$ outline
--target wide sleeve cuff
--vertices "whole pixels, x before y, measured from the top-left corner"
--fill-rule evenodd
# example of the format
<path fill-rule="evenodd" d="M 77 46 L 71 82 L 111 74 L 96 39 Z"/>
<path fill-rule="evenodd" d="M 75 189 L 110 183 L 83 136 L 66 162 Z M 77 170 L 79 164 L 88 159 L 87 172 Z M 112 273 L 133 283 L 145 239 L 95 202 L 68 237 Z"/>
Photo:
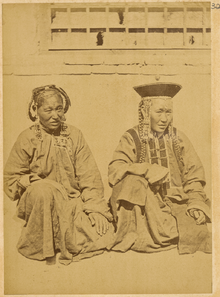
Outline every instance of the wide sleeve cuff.
<path fill-rule="evenodd" d="M 157 164 L 152 164 L 146 162 L 142 163 L 124 164 L 120 165 L 114 175 L 114 178 L 110 178 L 114 180 L 114 184 L 112 181 L 110 184 L 112 187 L 128 175 L 131 174 L 145 177 L 146 180 L 151 184 L 152 184 L 168 176 L 169 172 L 168 168 L 163 167 Z"/>
<path fill-rule="evenodd" d="M 83 210 L 86 214 L 93 213 L 99 213 L 103 215 L 108 221 L 112 221 L 113 219 L 112 213 L 111 215 L 108 205 L 107 207 L 107 203 L 106 202 L 103 198 L 101 201 L 87 202 L 83 203 Z"/>
<path fill-rule="evenodd" d="M 163 167 L 157 164 L 150 164 L 149 170 L 147 172 L 145 176 L 145 177 L 151 185 L 152 184 L 165 178 L 168 176 L 169 172 L 168 168 Z"/>
<path fill-rule="evenodd" d="M 85 207 L 84 205 L 83 210 L 86 214 L 95 213 L 99 213 L 104 216 L 107 220 L 111 222 L 112 220 L 113 222 L 113 217 L 111 213 L 109 212 L 111 211 L 99 211 L 99 210 L 88 207 Z"/>
<path fill-rule="evenodd" d="M 25 189 L 29 186 L 30 186 L 32 182 L 39 180 L 41 180 L 41 179 L 38 175 L 32 174 L 29 174 L 21 176 L 17 182 L 19 186 L 23 188 L 24 189 Z"/>

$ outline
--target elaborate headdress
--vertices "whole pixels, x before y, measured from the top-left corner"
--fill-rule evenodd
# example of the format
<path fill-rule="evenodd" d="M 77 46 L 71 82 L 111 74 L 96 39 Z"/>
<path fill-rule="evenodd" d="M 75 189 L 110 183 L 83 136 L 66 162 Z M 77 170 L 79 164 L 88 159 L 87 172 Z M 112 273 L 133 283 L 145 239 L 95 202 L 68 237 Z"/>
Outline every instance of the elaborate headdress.
<path fill-rule="evenodd" d="M 66 113 L 71 105 L 70 99 L 69 98 L 65 91 L 61 88 L 57 87 L 54 85 L 48 85 L 40 87 L 34 89 L 32 92 L 32 97 L 30 102 L 28 105 L 28 114 L 29 118 L 33 121 L 36 121 L 37 117 L 36 118 L 36 113 L 37 105 L 39 104 L 39 100 L 44 98 L 44 99 L 54 95 L 59 95 L 63 99 L 64 105 L 64 113 Z"/>
<path fill-rule="evenodd" d="M 144 162 L 145 158 L 146 150 L 146 143 L 148 139 L 151 134 L 151 110 L 152 100 L 155 99 L 164 99 L 164 100 L 173 98 L 180 90 L 182 86 L 177 84 L 171 83 L 153 83 L 151 84 L 147 84 L 134 87 L 134 90 L 140 95 L 142 99 L 139 105 L 139 129 L 141 144 L 141 154 L 140 163 Z M 176 152 L 177 157 L 182 163 L 182 156 L 181 158 L 180 148 L 174 135 L 173 136 L 173 132 L 172 121 L 168 127 L 168 131 L 169 135 L 173 140 L 174 147 Z M 144 107 L 145 110 L 146 118 L 144 118 L 141 111 Z"/>

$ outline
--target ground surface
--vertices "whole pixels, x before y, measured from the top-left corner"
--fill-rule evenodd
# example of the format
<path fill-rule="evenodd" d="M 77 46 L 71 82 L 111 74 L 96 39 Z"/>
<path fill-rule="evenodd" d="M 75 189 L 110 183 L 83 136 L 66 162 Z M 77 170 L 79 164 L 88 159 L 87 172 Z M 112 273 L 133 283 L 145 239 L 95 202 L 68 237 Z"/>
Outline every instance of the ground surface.
<path fill-rule="evenodd" d="M 193 255 L 179 255 L 176 249 L 164 252 L 150 254 L 138 253 L 130 251 L 126 253 L 106 252 L 101 255 L 65 266 L 58 262 L 54 265 L 48 266 L 43 262 L 30 260 L 25 258 L 17 252 L 16 246 L 22 227 L 22 221 L 16 218 L 15 214 L 16 210 L 16 202 L 12 203 L 7 197 L 5 200 L 5 217 L 4 221 L 5 227 L 5 294 L 13 295 L 40 294 L 149 294 L 176 294 L 181 293 L 185 294 L 194 293 L 211 293 L 212 273 L 212 256 L 199 252 Z"/>

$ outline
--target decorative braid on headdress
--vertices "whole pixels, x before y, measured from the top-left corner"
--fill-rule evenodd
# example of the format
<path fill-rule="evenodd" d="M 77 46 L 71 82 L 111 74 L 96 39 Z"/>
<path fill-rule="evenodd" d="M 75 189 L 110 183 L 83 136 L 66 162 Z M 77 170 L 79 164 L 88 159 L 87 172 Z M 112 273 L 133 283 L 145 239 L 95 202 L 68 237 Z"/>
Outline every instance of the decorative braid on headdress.
<path fill-rule="evenodd" d="M 173 144 L 173 147 L 175 155 L 176 156 L 179 167 L 181 170 L 184 166 L 184 163 L 182 153 L 180 148 L 179 141 L 177 137 L 178 136 L 174 136 L 172 140 Z"/>
<path fill-rule="evenodd" d="M 179 142 L 178 136 L 174 133 L 173 128 L 173 122 L 172 120 L 168 127 L 168 132 L 169 138 L 173 139 L 172 140 L 174 152 L 180 169 L 184 166 L 184 163 L 182 154 Z"/>
<path fill-rule="evenodd" d="M 30 103 L 29 101 L 28 108 L 28 116 L 33 122 L 37 120 L 36 109 L 36 103 L 34 102 L 33 95 L 32 96 Z M 32 110 L 34 111 L 34 115 L 32 114 Z"/>
<path fill-rule="evenodd" d="M 65 103 L 64 109 L 64 113 L 66 113 L 71 105 L 71 103 L 69 98 L 65 91 L 61 88 L 57 87 L 54 85 L 47 85 L 45 86 L 39 87 L 34 89 L 32 92 L 32 97 L 30 102 L 28 106 L 28 114 L 29 118 L 33 121 L 36 121 L 37 117 L 36 115 L 36 111 L 38 103 L 38 99 L 42 94 L 44 92 L 49 91 L 53 91 L 58 94 L 64 99 Z M 32 114 L 32 110 L 33 111 L 35 115 Z"/>
<path fill-rule="evenodd" d="M 148 140 L 148 136 L 151 131 L 150 119 L 151 107 L 151 99 L 148 99 L 144 101 L 143 100 L 139 103 L 139 107 L 138 111 L 139 115 L 139 129 L 141 144 L 141 154 L 139 162 L 141 163 L 145 162 L 146 150 L 146 143 Z M 144 118 L 141 111 L 144 106 L 146 109 L 146 119 L 144 119 Z"/>

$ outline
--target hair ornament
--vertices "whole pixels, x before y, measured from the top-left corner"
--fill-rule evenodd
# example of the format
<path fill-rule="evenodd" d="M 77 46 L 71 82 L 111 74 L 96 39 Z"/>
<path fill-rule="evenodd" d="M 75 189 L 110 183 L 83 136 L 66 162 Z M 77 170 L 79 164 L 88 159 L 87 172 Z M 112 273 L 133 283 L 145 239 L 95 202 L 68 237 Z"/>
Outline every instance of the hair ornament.
<path fill-rule="evenodd" d="M 60 87 L 56 87 L 56 85 L 45 85 L 47 86 L 38 87 L 34 89 L 33 88 L 31 100 L 28 105 L 28 116 L 32 121 L 36 121 L 37 117 L 36 116 L 36 111 L 38 104 L 38 99 L 42 96 L 46 97 L 47 96 L 43 93 L 49 91 L 53 91 L 61 96 L 63 100 L 64 104 L 64 113 L 66 113 L 71 105 L 71 102 L 69 97 L 65 91 L 61 88 Z"/>

